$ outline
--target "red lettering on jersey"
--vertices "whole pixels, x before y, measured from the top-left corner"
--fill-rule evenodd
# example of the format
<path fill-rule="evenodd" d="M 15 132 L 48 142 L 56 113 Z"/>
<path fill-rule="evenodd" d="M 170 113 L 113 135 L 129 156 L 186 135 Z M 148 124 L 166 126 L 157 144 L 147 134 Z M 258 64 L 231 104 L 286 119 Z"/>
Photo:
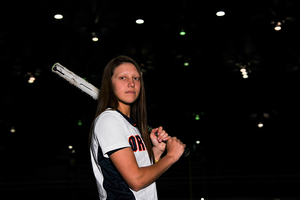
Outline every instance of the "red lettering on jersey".
<path fill-rule="evenodd" d="M 137 147 L 136 140 L 134 136 L 130 136 L 128 140 L 129 140 L 129 143 L 133 151 L 136 152 L 138 148 Z"/>
<path fill-rule="evenodd" d="M 143 141 L 139 135 L 135 135 L 134 137 L 133 135 L 129 137 L 128 140 L 131 147 L 134 152 L 138 151 L 137 150 L 141 151 L 145 151 L 146 149 L 145 145 Z"/>
<path fill-rule="evenodd" d="M 146 150 L 145 145 L 143 141 L 140 137 L 141 136 L 137 135 L 135 137 L 138 144 L 139 150 L 140 151 L 145 151 Z"/>

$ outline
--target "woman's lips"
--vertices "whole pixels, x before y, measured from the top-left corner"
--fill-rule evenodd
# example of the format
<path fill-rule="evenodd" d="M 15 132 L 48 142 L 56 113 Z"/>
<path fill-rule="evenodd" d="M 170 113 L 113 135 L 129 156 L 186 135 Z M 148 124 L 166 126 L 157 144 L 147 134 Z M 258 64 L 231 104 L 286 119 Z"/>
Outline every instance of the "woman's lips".
<path fill-rule="evenodd" d="M 134 94 L 136 93 L 133 91 L 128 91 L 125 93 Z"/>

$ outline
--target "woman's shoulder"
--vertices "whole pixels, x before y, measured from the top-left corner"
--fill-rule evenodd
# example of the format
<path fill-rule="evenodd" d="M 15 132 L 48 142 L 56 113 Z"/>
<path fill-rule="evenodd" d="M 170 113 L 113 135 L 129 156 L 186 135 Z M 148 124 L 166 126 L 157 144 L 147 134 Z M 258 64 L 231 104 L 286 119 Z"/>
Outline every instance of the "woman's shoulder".
<path fill-rule="evenodd" d="M 121 115 L 115 110 L 111 109 L 107 109 L 107 110 L 101 113 L 96 119 L 94 125 L 94 131 L 99 132 L 106 132 L 108 133 L 112 131 L 114 132 L 118 132 L 116 130 L 122 129 L 123 130 L 125 126 L 124 120 L 123 120 Z"/>
<path fill-rule="evenodd" d="M 99 122 L 100 121 L 106 123 L 110 121 L 115 121 L 120 119 L 120 115 L 117 111 L 110 108 L 109 108 L 103 112 L 96 118 L 95 123 Z"/>

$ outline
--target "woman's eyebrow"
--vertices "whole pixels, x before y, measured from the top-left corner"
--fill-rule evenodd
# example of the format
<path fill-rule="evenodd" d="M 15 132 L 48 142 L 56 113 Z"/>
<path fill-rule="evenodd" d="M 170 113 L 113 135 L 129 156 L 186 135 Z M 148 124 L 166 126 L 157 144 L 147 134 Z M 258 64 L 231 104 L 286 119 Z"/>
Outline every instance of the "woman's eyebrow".
<path fill-rule="evenodd" d="M 126 75 L 130 74 L 134 76 L 140 76 L 140 74 L 138 73 L 133 73 L 125 72 L 121 72 L 116 74 L 117 75 Z"/>

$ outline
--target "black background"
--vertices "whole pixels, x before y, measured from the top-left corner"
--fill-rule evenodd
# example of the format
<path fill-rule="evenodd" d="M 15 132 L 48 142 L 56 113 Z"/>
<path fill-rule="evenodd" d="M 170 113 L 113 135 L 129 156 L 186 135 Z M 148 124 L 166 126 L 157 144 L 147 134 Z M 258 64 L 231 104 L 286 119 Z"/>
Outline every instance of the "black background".
<path fill-rule="evenodd" d="M 141 65 L 146 86 L 148 117 L 149 124 L 154 127 L 161 125 L 171 136 L 177 136 L 191 148 L 191 156 L 180 161 L 158 181 L 158 190 L 161 198 L 239 197 L 296 198 L 299 184 L 299 144 L 297 136 L 299 132 L 299 52 L 299 1 L 203 1 L 99 1 L 95 0 L 79 1 L 64 0 L 60 1 L 16 1 L 5 2 L 1 9 L 0 47 L 1 51 L 1 100 L 0 124 L 1 186 L 3 195 L 11 198 L 20 196 L 39 197 L 55 190 L 57 194 L 78 199 L 89 194 L 90 198 L 97 198 L 90 162 L 88 147 L 88 135 L 97 102 L 51 72 L 52 65 L 58 62 L 96 86 L 100 87 L 102 72 L 106 64 L 117 55 L 129 55 Z M 244 80 L 240 71 L 241 66 L 246 66 L 249 77 Z M 278 21 L 282 23 L 280 32 L 273 30 Z M 53 19 L 56 13 L 62 13 L 64 18 L 60 20 Z M 140 25 L 134 23 L 137 18 L 145 19 L 145 23 Z M 214 14 L 223 9 L 226 16 L 218 17 Z M 92 31 L 98 36 L 99 41 L 92 42 Z M 27 83 L 31 75 L 37 78 L 33 84 Z M 178 34 L 183 28 L 187 35 Z M 263 123 L 263 128 L 258 127 L 259 122 Z M 200 120 L 195 120 L 196 115 L 200 115 Z M 75 149 L 68 149 L 69 144 Z M 78 125 L 79 119 L 83 125 Z M 13 126 L 16 132 L 11 132 Z M 178 192 L 174 194 L 174 187 Z"/>

